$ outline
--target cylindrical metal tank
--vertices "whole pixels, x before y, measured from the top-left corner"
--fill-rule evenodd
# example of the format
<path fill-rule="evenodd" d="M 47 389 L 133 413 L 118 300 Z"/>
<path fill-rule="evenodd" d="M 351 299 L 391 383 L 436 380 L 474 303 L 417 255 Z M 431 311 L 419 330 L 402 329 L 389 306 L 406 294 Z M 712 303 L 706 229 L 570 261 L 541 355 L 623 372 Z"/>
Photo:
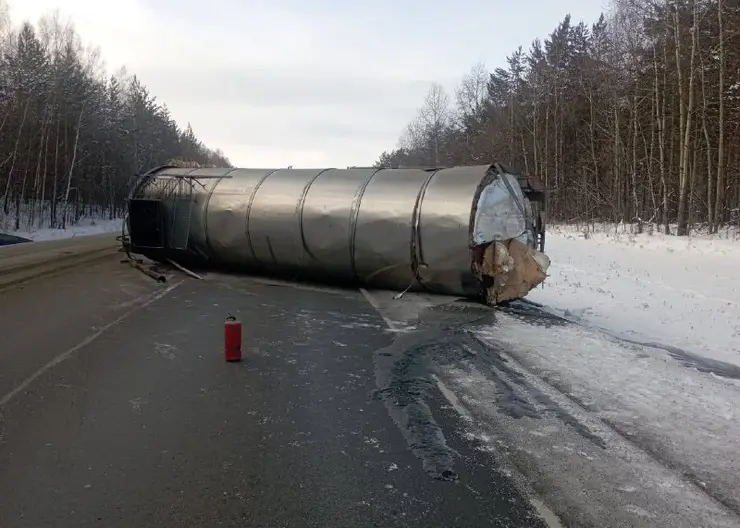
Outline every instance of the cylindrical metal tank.
<path fill-rule="evenodd" d="M 186 253 L 211 262 L 267 271 L 304 273 L 357 281 L 368 286 L 395 289 L 420 289 L 456 295 L 474 295 L 481 289 L 472 265 L 472 248 L 498 240 L 518 238 L 534 248 L 539 224 L 532 217 L 532 208 L 517 178 L 496 164 L 432 169 L 417 168 L 279 169 L 206 169 L 160 168 L 144 175 L 132 197 L 131 204 L 138 200 L 160 202 L 164 236 L 159 246 L 139 244 L 133 230 L 130 243 L 137 252 L 158 258 Z M 170 242 L 187 237 L 186 247 Z M 131 220 L 138 214 L 130 205 Z M 190 203 L 189 216 L 182 208 Z"/>

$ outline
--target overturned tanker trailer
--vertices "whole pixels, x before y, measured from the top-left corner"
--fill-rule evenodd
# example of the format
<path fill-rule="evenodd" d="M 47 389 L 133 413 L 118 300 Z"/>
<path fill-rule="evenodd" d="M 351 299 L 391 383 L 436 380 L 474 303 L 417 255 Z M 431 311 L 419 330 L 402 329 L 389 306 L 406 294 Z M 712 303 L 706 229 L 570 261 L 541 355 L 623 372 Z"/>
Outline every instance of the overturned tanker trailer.
<path fill-rule="evenodd" d="M 351 282 L 384 289 L 416 290 L 478 298 L 490 304 L 523 297 L 545 278 L 549 260 L 544 253 L 544 193 L 535 180 L 512 174 L 499 164 L 440 168 L 257 169 L 159 167 L 141 176 L 129 198 L 126 249 L 156 261 L 170 260 L 186 265 L 239 268 L 250 271 Z"/>

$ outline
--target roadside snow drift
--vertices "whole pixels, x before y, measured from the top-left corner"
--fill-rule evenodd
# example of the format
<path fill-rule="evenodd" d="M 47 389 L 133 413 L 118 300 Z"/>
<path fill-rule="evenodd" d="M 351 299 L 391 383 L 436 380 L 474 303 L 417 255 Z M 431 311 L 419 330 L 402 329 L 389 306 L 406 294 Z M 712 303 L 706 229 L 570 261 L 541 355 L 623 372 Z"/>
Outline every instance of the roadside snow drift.
<path fill-rule="evenodd" d="M 528 299 L 542 304 L 566 318 L 602 328 L 620 336 L 647 343 L 656 342 L 714 359 L 740 365 L 740 240 L 698 237 L 617 234 L 613 231 L 587 234 L 576 228 L 552 228 L 548 230 L 546 250 L 552 261 L 547 278 L 543 285 L 530 292 Z"/>
<path fill-rule="evenodd" d="M 118 232 L 121 230 L 122 220 L 118 219 L 111 220 L 87 217 L 83 217 L 77 224 L 71 225 L 64 229 L 59 229 L 47 228 L 28 230 L 28 229 L 16 231 L 9 230 L 8 234 L 30 239 L 37 242 L 100 234 Z M 23 221 L 23 225 L 28 224 Z"/>

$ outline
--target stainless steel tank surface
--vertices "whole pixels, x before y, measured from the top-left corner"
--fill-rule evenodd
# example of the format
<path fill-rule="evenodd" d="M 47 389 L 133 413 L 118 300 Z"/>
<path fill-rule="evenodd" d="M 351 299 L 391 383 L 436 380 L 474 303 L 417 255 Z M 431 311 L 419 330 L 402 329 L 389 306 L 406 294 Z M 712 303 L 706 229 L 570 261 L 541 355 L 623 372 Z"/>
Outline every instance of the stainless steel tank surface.
<path fill-rule="evenodd" d="M 278 272 L 305 273 L 358 282 L 372 288 L 415 289 L 465 296 L 480 292 L 480 282 L 472 262 L 472 248 L 501 240 L 518 240 L 534 251 L 538 235 L 531 204 L 518 179 L 496 164 L 428 169 L 420 168 L 276 169 L 160 168 L 143 175 L 129 202 L 129 219 L 132 247 L 138 252 L 158 258 L 179 258 L 186 254 L 221 264 Z M 143 217 L 155 209 L 138 207 L 145 202 L 158 204 L 162 236 L 159 243 L 142 243 Z"/>

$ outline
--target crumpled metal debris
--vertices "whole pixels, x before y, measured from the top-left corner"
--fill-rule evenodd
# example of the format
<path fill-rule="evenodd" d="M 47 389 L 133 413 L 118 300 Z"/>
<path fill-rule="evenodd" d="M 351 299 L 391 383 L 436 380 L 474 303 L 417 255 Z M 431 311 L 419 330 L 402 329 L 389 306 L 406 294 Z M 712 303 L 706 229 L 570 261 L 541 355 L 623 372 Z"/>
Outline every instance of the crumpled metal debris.
<path fill-rule="evenodd" d="M 545 280 L 550 263 L 549 257 L 543 253 L 526 245 L 515 239 L 504 241 L 497 241 L 490 244 L 484 251 L 482 262 L 476 267 L 482 283 L 487 285 L 485 293 L 487 303 L 492 305 L 526 296 L 528 292 Z"/>

